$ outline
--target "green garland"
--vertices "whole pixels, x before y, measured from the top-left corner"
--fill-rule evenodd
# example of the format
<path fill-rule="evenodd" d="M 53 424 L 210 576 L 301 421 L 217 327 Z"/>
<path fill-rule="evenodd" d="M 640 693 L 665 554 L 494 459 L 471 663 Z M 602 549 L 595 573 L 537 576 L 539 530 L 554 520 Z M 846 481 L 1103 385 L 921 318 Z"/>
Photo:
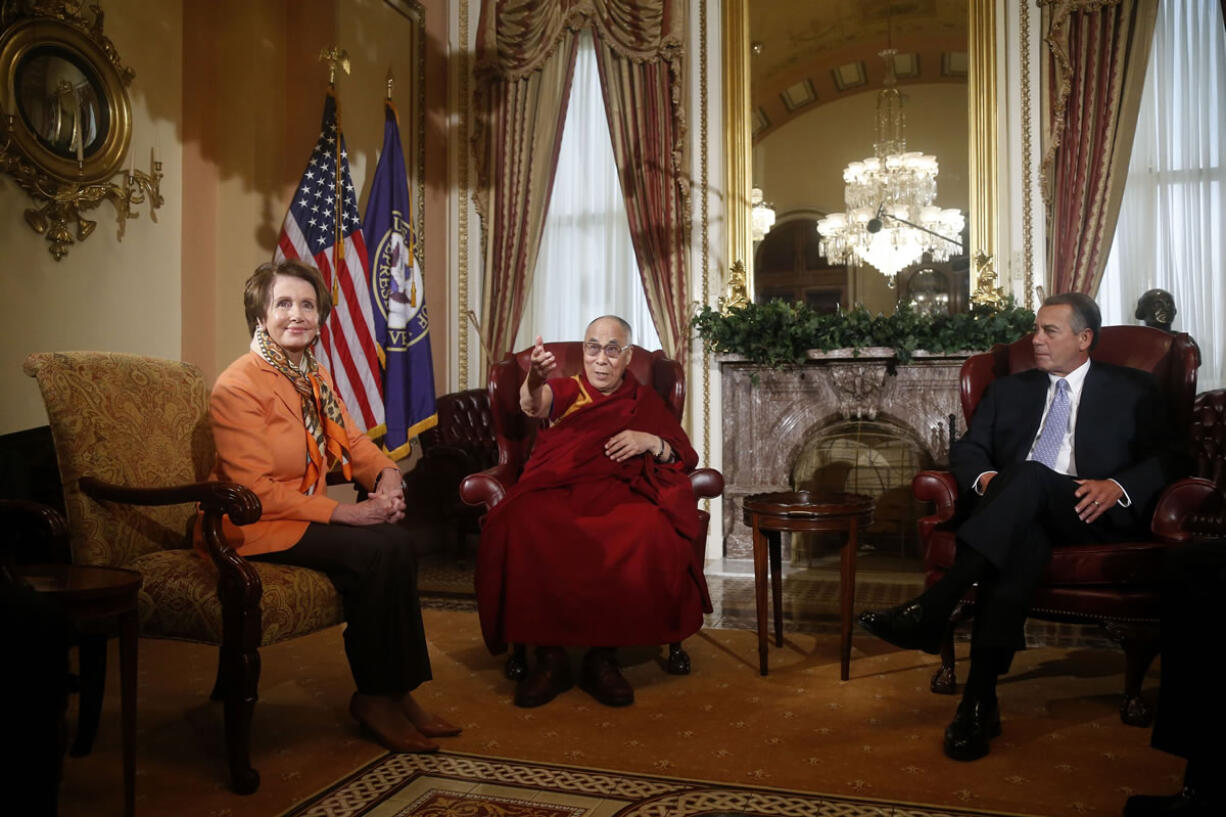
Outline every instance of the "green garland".
<path fill-rule="evenodd" d="M 804 362 L 809 349 L 828 351 L 841 348 L 892 347 L 899 362 L 908 363 L 917 349 L 937 353 L 986 350 L 996 343 L 1011 343 L 1033 329 L 1035 313 L 1015 305 L 1011 297 L 1002 309 L 977 305 L 968 312 L 936 315 L 921 314 L 908 305 L 900 306 L 893 315 L 872 314 L 859 303 L 851 311 L 820 315 L 803 303 L 778 300 L 731 309 L 725 314 L 705 305 L 693 318 L 693 327 L 712 353 L 735 353 L 754 363 L 776 367 Z"/>

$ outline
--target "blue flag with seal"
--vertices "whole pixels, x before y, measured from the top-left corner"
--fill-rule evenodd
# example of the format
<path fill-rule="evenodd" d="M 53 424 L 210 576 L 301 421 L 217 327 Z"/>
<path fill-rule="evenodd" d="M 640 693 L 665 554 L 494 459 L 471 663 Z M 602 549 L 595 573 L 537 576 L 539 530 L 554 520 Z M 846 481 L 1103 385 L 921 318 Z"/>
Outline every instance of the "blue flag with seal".
<path fill-rule="evenodd" d="M 386 434 L 383 447 L 394 460 L 408 456 L 411 438 L 437 424 L 433 371 L 422 270 L 416 259 L 408 186 L 395 106 L 390 99 L 385 101 L 385 138 L 373 179 L 364 222 L 365 241 L 370 253 L 370 271 L 376 341 L 384 355 L 384 387 Z"/>

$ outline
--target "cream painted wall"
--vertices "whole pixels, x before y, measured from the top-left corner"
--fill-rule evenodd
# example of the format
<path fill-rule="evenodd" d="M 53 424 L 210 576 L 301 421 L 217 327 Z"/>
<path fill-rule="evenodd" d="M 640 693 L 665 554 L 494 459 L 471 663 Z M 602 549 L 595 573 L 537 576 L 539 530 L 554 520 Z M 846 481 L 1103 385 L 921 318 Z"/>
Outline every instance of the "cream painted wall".
<path fill-rule="evenodd" d="M 845 210 L 842 172 L 848 163 L 873 155 L 876 93 L 863 93 L 818 107 L 766 136 L 754 149 L 755 184 L 761 187 L 781 218 L 796 210 L 833 212 Z M 937 156 L 939 167 L 937 205 L 961 209 L 965 215 L 969 205 L 968 171 L 968 122 L 966 85 L 957 84 L 903 85 L 907 148 Z M 886 284 L 886 279 L 871 268 L 861 270 L 854 287 L 855 297 L 873 311 L 892 312 L 897 295 Z"/>
<path fill-rule="evenodd" d="M 128 352 L 175 358 L 180 356 L 180 255 L 182 191 L 178 169 L 181 163 L 178 134 L 182 110 L 181 67 L 176 44 L 182 39 L 182 15 L 179 3 L 150 3 L 143 0 L 107 0 L 104 31 L 136 76 L 129 88 L 133 117 L 132 146 L 139 166 L 148 169 L 150 147 L 157 147 L 166 177 L 161 188 L 165 201 L 152 224 L 145 205 L 137 218 L 128 222 L 124 239 L 118 240 L 114 208 L 106 202 L 86 215 L 99 223 L 94 233 L 57 263 L 47 251 L 47 241 L 27 227 L 21 213 L 33 203 L 7 176 L 0 177 L 0 303 L 4 304 L 5 320 L 0 323 L 0 434 L 46 424 L 46 417 L 35 382 L 21 372 L 21 361 L 33 351 L 88 349 Z"/>

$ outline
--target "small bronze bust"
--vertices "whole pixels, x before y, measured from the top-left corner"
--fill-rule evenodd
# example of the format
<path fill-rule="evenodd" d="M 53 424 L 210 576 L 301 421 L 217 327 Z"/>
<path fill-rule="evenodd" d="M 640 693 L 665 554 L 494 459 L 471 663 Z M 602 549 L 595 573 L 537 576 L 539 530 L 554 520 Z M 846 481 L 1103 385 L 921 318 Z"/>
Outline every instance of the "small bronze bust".
<path fill-rule="evenodd" d="M 1173 297 L 1170 293 L 1162 289 L 1155 288 L 1147 291 L 1139 298 L 1135 313 L 1135 318 L 1142 321 L 1148 326 L 1169 331 L 1177 312 Z"/>

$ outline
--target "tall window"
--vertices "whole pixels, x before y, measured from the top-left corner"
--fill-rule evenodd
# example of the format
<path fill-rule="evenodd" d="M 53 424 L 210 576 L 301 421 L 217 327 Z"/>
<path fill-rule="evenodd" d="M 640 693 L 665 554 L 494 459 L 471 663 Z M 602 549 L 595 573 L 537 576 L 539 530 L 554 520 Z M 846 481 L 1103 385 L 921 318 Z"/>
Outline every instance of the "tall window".
<path fill-rule="evenodd" d="M 1178 313 L 1172 329 L 1189 333 L 1200 345 L 1202 357 L 1198 390 L 1226 387 L 1226 195 L 1226 40 L 1220 0 L 1161 0 L 1119 222 L 1098 295 L 1105 324 L 1133 323 L 1137 297 L 1150 288 L 1164 288 L 1174 295 Z"/>
<path fill-rule="evenodd" d="M 588 321 L 603 314 L 618 314 L 633 325 L 634 343 L 651 350 L 660 348 L 659 338 L 651 319 L 636 260 L 609 133 L 591 32 L 586 29 L 581 35 L 555 179 L 533 281 L 516 340 L 515 349 L 530 347 L 538 334 L 548 341 L 578 340 Z"/>

